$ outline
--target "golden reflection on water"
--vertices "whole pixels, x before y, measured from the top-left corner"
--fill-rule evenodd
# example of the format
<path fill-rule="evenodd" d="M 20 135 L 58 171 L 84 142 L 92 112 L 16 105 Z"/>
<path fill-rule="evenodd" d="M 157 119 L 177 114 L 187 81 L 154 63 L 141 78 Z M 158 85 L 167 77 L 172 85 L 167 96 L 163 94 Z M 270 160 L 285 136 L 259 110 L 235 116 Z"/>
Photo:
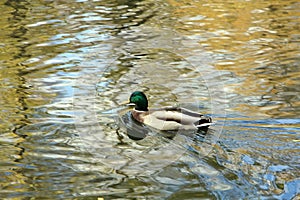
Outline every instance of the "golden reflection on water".
<path fill-rule="evenodd" d="M 242 81 L 226 84 L 225 90 L 231 93 L 238 93 L 244 101 L 240 103 L 235 99 L 230 99 L 237 103 L 230 109 L 249 115 L 267 117 L 291 117 L 299 114 L 299 81 L 300 73 L 298 69 L 299 63 L 299 39 L 300 29 L 297 20 L 299 5 L 293 1 L 227 1 L 223 3 L 212 1 L 203 2 L 185 1 L 169 1 L 173 6 L 173 15 L 180 19 L 177 27 L 183 34 L 194 37 L 198 35 L 198 39 L 199 47 L 204 48 L 208 51 L 212 51 L 213 56 L 217 59 L 214 65 L 218 70 L 228 70 L 234 73 L 234 76 Z M 245 100 L 248 104 L 244 104 Z"/>

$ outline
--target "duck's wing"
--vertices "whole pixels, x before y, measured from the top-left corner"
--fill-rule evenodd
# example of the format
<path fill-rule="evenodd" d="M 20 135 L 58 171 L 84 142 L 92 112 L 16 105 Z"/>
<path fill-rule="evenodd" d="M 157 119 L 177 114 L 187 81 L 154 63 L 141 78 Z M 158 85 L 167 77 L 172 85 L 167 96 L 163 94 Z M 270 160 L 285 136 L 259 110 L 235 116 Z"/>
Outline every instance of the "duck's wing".
<path fill-rule="evenodd" d="M 199 121 L 200 118 L 198 117 L 187 115 L 183 113 L 179 112 L 177 111 L 179 110 L 158 110 L 160 111 L 155 111 L 150 113 L 151 116 L 155 118 L 164 122 L 164 123 L 172 121 L 182 125 L 189 125 L 193 124 L 198 121 Z"/>
<path fill-rule="evenodd" d="M 165 124 L 165 126 L 181 128 L 188 129 L 204 127 L 209 127 L 212 123 L 212 119 L 209 117 L 201 114 L 184 108 L 178 107 L 162 107 L 164 108 L 152 109 L 149 112 L 150 116 L 148 120 L 153 122 L 151 123 L 156 123 L 158 127 L 159 125 L 157 124 Z"/>
<path fill-rule="evenodd" d="M 186 115 L 200 118 L 201 117 L 205 116 L 197 112 L 189 110 L 188 109 L 179 107 L 178 109 L 179 111 L 180 112 Z"/>
<path fill-rule="evenodd" d="M 152 112 L 161 111 L 172 111 L 184 114 L 189 116 L 196 117 L 202 117 L 203 115 L 199 113 L 185 108 L 179 107 L 169 106 L 165 106 L 167 107 L 157 108 L 151 109 Z"/>
<path fill-rule="evenodd" d="M 159 130 L 179 130 L 182 125 L 178 122 L 175 120 L 170 120 L 166 115 L 165 111 L 158 111 L 156 112 L 151 114 L 144 117 L 144 119 L 143 123 Z"/>
<path fill-rule="evenodd" d="M 170 107 L 169 110 L 175 110 L 180 113 L 182 114 L 182 121 L 186 123 L 190 122 L 194 124 L 197 127 L 207 127 L 213 124 L 212 122 L 212 118 L 208 116 L 205 116 L 197 112 L 189 110 L 185 108 L 179 107 Z"/>

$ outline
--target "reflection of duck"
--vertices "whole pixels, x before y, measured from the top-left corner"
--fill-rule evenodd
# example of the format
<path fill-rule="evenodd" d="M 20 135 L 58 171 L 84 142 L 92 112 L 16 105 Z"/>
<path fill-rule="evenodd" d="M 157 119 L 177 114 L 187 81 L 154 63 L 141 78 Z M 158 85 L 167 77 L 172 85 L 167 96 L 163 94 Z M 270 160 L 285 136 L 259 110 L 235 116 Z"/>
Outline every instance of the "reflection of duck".
<path fill-rule="evenodd" d="M 148 101 L 146 95 L 142 92 L 136 91 L 131 94 L 130 99 L 130 105 L 134 105 L 135 107 L 131 112 L 132 117 L 139 122 L 148 126 L 152 127 L 161 131 L 171 131 L 183 129 L 186 130 L 194 130 L 206 130 L 212 124 L 212 120 L 210 117 L 206 117 L 200 114 L 183 108 L 177 107 L 167 107 L 155 109 L 148 110 Z"/>

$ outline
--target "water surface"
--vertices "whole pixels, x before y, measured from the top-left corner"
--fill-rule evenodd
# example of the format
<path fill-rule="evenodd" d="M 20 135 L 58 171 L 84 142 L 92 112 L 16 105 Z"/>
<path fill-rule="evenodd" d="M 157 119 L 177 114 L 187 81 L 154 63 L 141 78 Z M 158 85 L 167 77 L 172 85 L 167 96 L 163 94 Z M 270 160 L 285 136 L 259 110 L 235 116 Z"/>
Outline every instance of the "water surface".
<path fill-rule="evenodd" d="M 119 199 L 283 199 L 299 199 L 299 131 L 300 127 L 299 92 L 299 46 L 299 3 L 294 1 L 184 1 L 30 1 L 1 1 L 0 66 L 1 92 L 0 137 L 0 197 L 8 199 L 32 198 L 63 199 Z M 142 90 L 147 93 L 152 107 L 182 105 L 213 117 L 216 122 L 205 136 L 180 132 L 171 140 L 152 132 L 143 140 L 135 141 L 128 138 L 118 112 L 122 103 L 128 100 L 130 93 L 135 90 Z"/>

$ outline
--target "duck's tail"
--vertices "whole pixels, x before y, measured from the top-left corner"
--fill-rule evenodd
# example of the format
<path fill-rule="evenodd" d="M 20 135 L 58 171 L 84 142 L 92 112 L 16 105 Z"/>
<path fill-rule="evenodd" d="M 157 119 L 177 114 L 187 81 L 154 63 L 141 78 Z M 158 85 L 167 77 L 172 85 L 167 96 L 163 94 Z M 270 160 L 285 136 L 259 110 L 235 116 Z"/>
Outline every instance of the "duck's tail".
<path fill-rule="evenodd" d="M 211 117 L 205 116 L 201 116 L 201 117 L 195 124 L 196 127 L 199 128 L 207 128 L 211 125 L 213 124 Z"/>

